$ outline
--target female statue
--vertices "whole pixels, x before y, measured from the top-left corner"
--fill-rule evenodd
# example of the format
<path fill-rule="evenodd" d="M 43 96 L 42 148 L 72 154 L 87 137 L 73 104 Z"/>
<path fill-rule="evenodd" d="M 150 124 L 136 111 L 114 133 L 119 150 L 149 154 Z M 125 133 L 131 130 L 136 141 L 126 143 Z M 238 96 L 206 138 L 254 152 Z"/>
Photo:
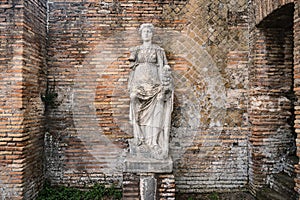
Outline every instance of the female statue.
<path fill-rule="evenodd" d="M 154 28 L 153 24 L 142 24 L 139 30 L 143 43 L 142 45 L 132 48 L 129 60 L 131 63 L 131 72 L 129 81 L 130 101 L 130 119 L 133 126 L 134 138 L 134 145 L 137 151 L 143 156 L 147 155 L 152 158 L 160 159 L 164 159 L 168 157 L 168 148 L 170 127 L 173 98 L 173 83 L 171 75 L 171 70 L 168 64 L 164 50 L 160 47 L 152 43 Z"/>

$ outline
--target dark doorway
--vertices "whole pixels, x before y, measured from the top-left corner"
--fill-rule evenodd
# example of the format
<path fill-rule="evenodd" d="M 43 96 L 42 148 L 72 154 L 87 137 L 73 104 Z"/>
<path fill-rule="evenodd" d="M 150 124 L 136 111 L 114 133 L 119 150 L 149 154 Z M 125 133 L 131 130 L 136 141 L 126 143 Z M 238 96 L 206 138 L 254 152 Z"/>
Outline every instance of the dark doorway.
<path fill-rule="evenodd" d="M 250 139 L 250 148 L 251 152 L 250 171 L 251 175 L 250 182 L 254 191 L 258 191 L 256 195 L 262 199 L 272 199 L 275 197 L 269 196 L 260 196 L 272 193 L 285 196 L 289 199 L 296 199 L 296 193 L 293 188 L 295 175 L 294 168 L 294 164 L 298 163 L 298 159 L 296 155 L 296 146 L 295 142 L 296 136 L 294 128 L 294 108 L 295 96 L 293 88 L 294 83 L 293 72 L 294 61 L 293 60 L 294 42 L 293 27 L 294 5 L 292 2 L 276 10 L 266 17 L 261 23 L 257 25 L 253 35 L 254 39 L 253 48 L 253 67 L 250 71 L 251 88 L 250 91 L 251 100 L 250 109 L 251 107 L 250 116 L 252 127 Z"/>

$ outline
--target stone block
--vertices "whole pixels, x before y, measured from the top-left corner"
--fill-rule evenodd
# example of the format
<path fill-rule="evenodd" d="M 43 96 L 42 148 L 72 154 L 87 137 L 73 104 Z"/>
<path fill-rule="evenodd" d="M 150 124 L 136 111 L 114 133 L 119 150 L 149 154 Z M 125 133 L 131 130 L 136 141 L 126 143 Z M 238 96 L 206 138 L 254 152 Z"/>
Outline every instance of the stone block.
<path fill-rule="evenodd" d="M 173 171 L 173 162 L 171 158 L 170 157 L 166 159 L 162 160 L 153 159 L 149 158 L 135 157 L 127 157 L 125 160 L 125 172 L 140 173 L 169 173 Z"/>

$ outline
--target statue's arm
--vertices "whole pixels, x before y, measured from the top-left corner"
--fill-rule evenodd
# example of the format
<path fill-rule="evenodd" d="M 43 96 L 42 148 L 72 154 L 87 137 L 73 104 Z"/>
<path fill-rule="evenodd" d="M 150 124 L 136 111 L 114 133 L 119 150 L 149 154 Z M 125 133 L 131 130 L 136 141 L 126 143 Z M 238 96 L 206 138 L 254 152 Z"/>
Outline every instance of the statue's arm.
<path fill-rule="evenodd" d="M 162 49 L 163 65 L 164 66 L 168 65 L 168 63 L 165 51 Z"/>
<path fill-rule="evenodd" d="M 133 71 L 135 69 L 136 65 L 137 61 L 136 63 L 137 57 L 137 51 L 138 51 L 137 47 L 134 47 L 130 49 L 130 55 L 128 60 L 130 61 L 130 67 Z"/>
<path fill-rule="evenodd" d="M 130 48 L 129 52 L 130 50 L 130 54 L 129 59 L 130 62 L 135 61 L 136 57 L 136 48 L 134 47 L 132 48 Z"/>
<path fill-rule="evenodd" d="M 130 62 L 130 68 L 132 71 L 130 73 L 128 83 L 128 89 L 131 90 L 132 80 L 134 75 L 134 71 L 137 65 L 136 59 L 137 57 L 137 47 L 132 47 L 134 48 L 130 48 L 130 55 L 128 59 Z"/>
<path fill-rule="evenodd" d="M 160 79 L 163 86 L 166 91 L 172 91 L 173 85 L 171 72 L 171 68 L 168 64 L 167 58 L 165 53 L 164 49 L 160 48 L 159 51 L 158 55 L 159 59 L 159 69 Z"/>

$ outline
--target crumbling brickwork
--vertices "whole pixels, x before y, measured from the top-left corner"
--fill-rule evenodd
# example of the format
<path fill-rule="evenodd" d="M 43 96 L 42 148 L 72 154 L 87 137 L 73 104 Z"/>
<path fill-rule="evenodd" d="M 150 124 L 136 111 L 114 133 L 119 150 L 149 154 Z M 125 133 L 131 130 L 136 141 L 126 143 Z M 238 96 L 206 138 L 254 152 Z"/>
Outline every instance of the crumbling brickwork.
<path fill-rule="evenodd" d="M 295 1 L 295 5 L 294 24 L 294 90 L 297 97 L 297 101 L 295 104 L 295 113 L 296 117 L 295 122 L 295 131 L 297 134 L 296 147 L 297 145 L 297 155 L 299 158 L 300 154 L 300 146 L 299 141 L 300 123 L 299 119 L 300 109 L 299 103 L 300 91 L 300 62 L 300 1 L 298 0 L 299 1 Z M 295 170 L 297 175 L 295 182 L 296 182 L 296 186 L 295 188 L 299 195 L 300 193 L 300 175 L 299 177 L 300 171 L 300 167 L 299 163 L 295 166 Z"/>
<path fill-rule="evenodd" d="M 251 7 L 255 9 L 254 10 L 253 16 L 255 25 L 256 24 L 259 24 L 262 20 L 274 11 L 280 8 L 285 5 L 291 3 L 299 1 L 297 0 L 269 0 L 265 1 L 255 0 L 253 2 L 254 7 Z"/>
<path fill-rule="evenodd" d="M 255 49 L 256 56 L 254 59 L 254 66 L 251 71 L 251 87 L 250 94 L 251 100 L 250 109 L 250 118 L 252 125 L 252 130 L 250 138 L 251 152 L 251 165 L 250 171 L 254 176 L 250 176 L 251 180 L 262 184 L 267 180 L 265 175 L 281 171 L 284 158 L 294 152 L 295 145 L 293 144 L 294 140 L 293 129 L 293 106 L 295 98 L 293 91 L 293 50 L 292 45 L 293 39 L 292 29 L 285 30 L 278 28 L 271 28 L 266 30 L 257 30 Z M 265 179 L 263 181 L 258 179 Z"/>
<path fill-rule="evenodd" d="M 247 142 L 248 124 L 246 91 L 247 93 L 247 57 L 248 53 L 247 36 L 247 1 L 227 4 L 222 1 L 133 1 L 84 1 L 60 2 L 62 1 L 49 1 L 49 17 L 48 76 L 51 88 L 58 93 L 57 106 L 51 109 L 47 115 L 49 124 L 46 140 L 47 176 L 55 183 L 83 186 L 98 181 L 111 181 L 117 183 L 122 176 L 122 161 L 127 150 L 127 139 L 133 136 L 128 123 L 129 97 L 127 90 L 129 71 L 128 55 L 129 48 L 141 44 L 137 30 L 142 22 L 152 22 L 156 27 L 155 43 L 165 48 L 175 81 L 175 99 L 171 139 L 171 154 L 175 162 L 174 171 L 178 192 L 207 192 L 215 190 L 225 191 L 247 187 Z"/>
<path fill-rule="evenodd" d="M 0 112 L 1 119 L 0 130 L 0 198 L 5 199 L 30 199 L 36 196 L 44 181 L 43 168 L 43 119 L 44 105 L 41 99 L 41 94 L 45 91 L 46 69 L 46 58 L 45 54 L 46 38 L 46 1 L 31 0 L 27 1 L 3 1 L 0 3 L 1 15 L 1 70 L 0 79 L 1 83 L 0 96 L 1 101 Z"/>
<path fill-rule="evenodd" d="M 5 37 L 1 39 L 1 64 L 1 117 L 1 130 L 0 137 L 1 135 L 0 144 L 1 151 L 0 160 L 1 160 L 0 169 L 1 198 L 12 197 L 17 197 L 22 195 L 22 159 L 15 159 L 21 156 L 25 145 L 21 145 L 17 146 L 18 141 L 15 139 L 22 138 L 22 128 L 21 124 L 23 119 L 21 110 L 22 106 L 22 94 L 20 90 L 22 89 L 22 66 L 21 53 L 18 47 L 17 38 L 21 35 L 22 27 L 16 25 L 22 23 L 21 17 L 18 18 L 22 13 L 20 8 L 11 8 L 14 6 L 10 3 L 2 4 L 1 5 L 1 28 Z M 19 172 L 14 172 L 14 168 L 19 169 Z"/>
<path fill-rule="evenodd" d="M 170 143 L 170 153 L 174 162 L 174 175 L 177 193 L 200 193 L 248 190 L 248 185 L 253 194 L 267 183 L 269 176 L 285 168 L 285 157 L 299 145 L 295 140 L 299 127 L 299 21 L 299 1 L 285 0 L 252 1 L 242 0 L 231 1 L 219 0 L 148 0 L 144 1 L 80 0 L 34 0 L 22 1 L 0 1 L 1 59 L 0 88 L 0 198 L 23 199 L 34 199 L 45 178 L 52 183 L 84 188 L 95 183 L 115 184 L 122 188 L 123 162 L 128 149 L 128 139 L 133 136 L 128 117 L 129 109 L 128 77 L 130 71 L 128 58 L 130 48 L 141 44 L 137 29 L 143 23 L 152 23 L 156 26 L 154 42 L 165 49 L 175 82 L 175 92 Z M 129 180 L 123 189 L 129 189 L 131 184 L 136 185 L 137 178 L 124 176 Z M 299 194 L 299 175 L 300 167 L 296 164 L 296 189 Z M 289 27 L 276 27 L 273 19 L 282 20 L 279 24 Z M 280 9 L 290 7 L 286 14 Z M 132 189 L 132 195 L 139 195 Z M 170 199 L 175 195 L 172 189 Z"/>
<path fill-rule="evenodd" d="M 250 190 L 254 193 L 262 187 L 268 184 L 269 180 L 275 174 L 288 171 L 290 160 L 295 154 L 296 147 L 295 140 L 296 136 L 294 128 L 295 114 L 297 119 L 297 114 L 294 110 L 294 106 L 297 105 L 296 85 L 294 83 L 294 54 L 296 45 L 293 31 L 294 27 L 294 9 L 295 5 L 289 1 L 285 2 L 274 1 L 268 4 L 254 2 L 254 6 L 253 25 L 251 25 L 251 39 L 253 51 L 251 54 L 251 66 L 249 79 L 250 83 L 249 97 L 250 105 L 249 113 L 251 125 L 251 131 L 249 139 L 249 149 L 250 153 L 249 170 L 249 180 Z M 288 172 L 291 177 L 294 172 Z"/>
<path fill-rule="evenodd" d="M 156 198 L 162 200 L 174 200 L 175 198 L 175 179 L 173 174 L 156 174 L 154 177 L 155 179 L 157 191 Z M 142 176 L 135 173 L 123 173 L 123 184 L 122 189 L 123 195 L 123 199 L 137 200 L 141 199 L 141 195 L 139 190 L 140 188 L 140 179 Z"/>

